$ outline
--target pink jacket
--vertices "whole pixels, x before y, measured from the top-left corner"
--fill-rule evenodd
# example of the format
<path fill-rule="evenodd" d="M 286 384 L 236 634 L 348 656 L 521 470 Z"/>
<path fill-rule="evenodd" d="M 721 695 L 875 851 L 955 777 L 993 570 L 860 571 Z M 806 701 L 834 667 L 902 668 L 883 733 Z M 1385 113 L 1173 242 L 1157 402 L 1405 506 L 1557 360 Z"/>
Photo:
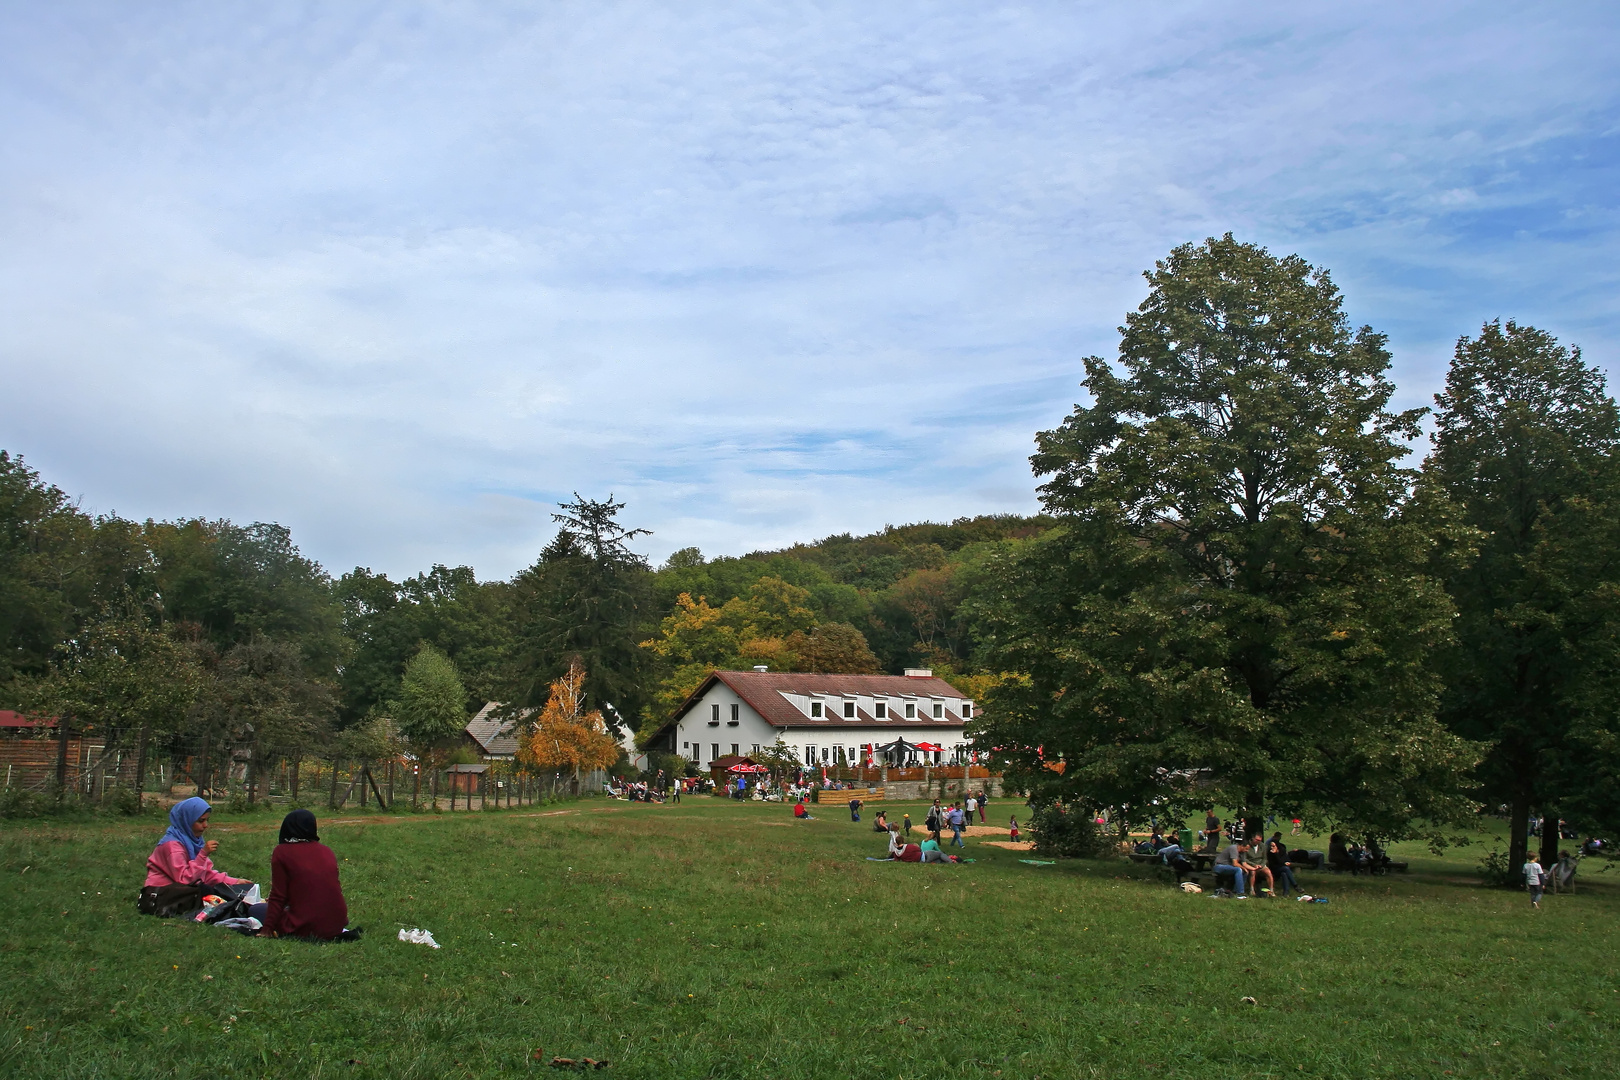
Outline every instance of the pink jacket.
<path fill-rule="evenodd" d="M 147 860 L 148 873 L 144 885 L 148 887 L 162 887 L 175 884 L 194 884 L 200 882 L 211 884 L 237 884 L 243 882 L 214 869 L 211 859 L 202 854 L 188 861 L 184 846 L 179 841 L 171 840 L 157 845 Z"/>

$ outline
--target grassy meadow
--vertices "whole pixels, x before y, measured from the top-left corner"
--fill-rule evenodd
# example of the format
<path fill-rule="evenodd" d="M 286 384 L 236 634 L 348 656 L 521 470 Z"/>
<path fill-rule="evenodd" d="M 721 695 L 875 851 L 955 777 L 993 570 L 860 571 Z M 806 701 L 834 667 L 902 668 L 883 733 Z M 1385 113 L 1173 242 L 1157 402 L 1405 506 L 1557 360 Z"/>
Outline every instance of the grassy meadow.
<path fill-rule="evenodd" d="M 891 1078 L 1613 1076 L 1620 1067 L 1620 888 L 1588 861 L 1580 890 L 1531 910 L 1524 893 L 1481 888 L 1472 873 L 1482 848 L 1438 859 L 1420 848 L 1392 849 L 1414 872 L 1369 880 L 1302 872 L 1301 884 L 1329 904 L 1187 896 L 1119 861 L 1026 866 L 1018 854 L 970 840 L 967 866 L 871 863 L 883 840 L 830 805 L 815 822 L 793 823 L 787 808 L 690 797 L 680 807 L 582 801 L 496 812 L 362 818 L 322 813 L 321 837 L 337 852 L 359 944 L 316 947 L 136 915 L 132 901 L 161 821 L 0 822 L 0 1075 L 23 1077 L 455 1077 L 554 1071 L 551 1057 L 607 1059 L 609 1077 Z M 214 815 L 220 868 L 266 882 L 278 817 Z M 397 942 L 398 928 L 431 929 L 442 949 Z"/>

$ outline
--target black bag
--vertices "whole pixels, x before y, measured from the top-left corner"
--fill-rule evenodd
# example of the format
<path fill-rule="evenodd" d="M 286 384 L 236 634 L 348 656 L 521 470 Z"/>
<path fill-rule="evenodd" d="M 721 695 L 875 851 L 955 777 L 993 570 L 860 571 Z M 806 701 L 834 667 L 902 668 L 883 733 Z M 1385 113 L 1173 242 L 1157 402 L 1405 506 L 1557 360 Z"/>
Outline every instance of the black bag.
<path fill-rule="evenodd" d="M 242 898 L 251 886 L 245 885 L 194 883 L 142 888 L 137 901 L 137 912 L 164 918 L 189 916 L 202 909 L 205 896 L 218 895 L 228 901 L 213 912 L 207 921 L 212 922 L 238 914 L 245 914 Z"/>

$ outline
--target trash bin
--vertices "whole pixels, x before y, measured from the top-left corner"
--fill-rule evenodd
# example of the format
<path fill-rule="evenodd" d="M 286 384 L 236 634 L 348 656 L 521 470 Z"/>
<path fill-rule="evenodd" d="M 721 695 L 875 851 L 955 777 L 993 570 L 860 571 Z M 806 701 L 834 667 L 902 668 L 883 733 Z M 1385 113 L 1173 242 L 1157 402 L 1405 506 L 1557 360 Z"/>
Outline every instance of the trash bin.
<path fill-rule="evenodd" d="M 1191 829 L 1183 828 L 1177 831 L 1176 835 L 1178 843 L 1185 850 L 1193 850 L 1194 846 L 1194 833 Z"/>

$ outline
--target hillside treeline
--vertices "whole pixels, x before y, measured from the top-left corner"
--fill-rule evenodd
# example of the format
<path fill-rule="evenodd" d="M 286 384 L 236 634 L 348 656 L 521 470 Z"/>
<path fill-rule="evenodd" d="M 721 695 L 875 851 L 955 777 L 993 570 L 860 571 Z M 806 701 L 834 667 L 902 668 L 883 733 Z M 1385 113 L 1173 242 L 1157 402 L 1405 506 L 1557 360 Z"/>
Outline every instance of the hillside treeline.
<path fill-rule="evenodd" d="M 867 537 L 843 535 L 781 551 L 706 560 L 695 547 L 679 551 L 657 569 L 629 548 L 638 531 L 621 523 L 623 504 L 577 498 L 559 509 L 556 534 L 528 568 L 507 580 L 479 581 L 470 567 L 437 566 L 401 581 L 360 567 L 336 577 L 301 553 L 285 526 L 200 519 L 135 522 L 113 515 L 92 516 L 15 454 L 0 450 L 0 706 L 76 712 L 80 726 L 153 730 L 185 736 L 251 723 L 258 738 L 280 745 L 310 745 L 393 712 L 407 665 L 425 647 L 453 662 L 470 712 L 491 700 L 539 708 L 575 658 L 588 673 L 587 695 L 617 723 L 636 728 L 662 719 L 711 667 L 767 663 L 780 670 L 895 671 L 920 663 L 968 673 L 976 646 L 961 606 L 988 554 L 1050 522 L 1000 515 L 891 528 Z"/>

